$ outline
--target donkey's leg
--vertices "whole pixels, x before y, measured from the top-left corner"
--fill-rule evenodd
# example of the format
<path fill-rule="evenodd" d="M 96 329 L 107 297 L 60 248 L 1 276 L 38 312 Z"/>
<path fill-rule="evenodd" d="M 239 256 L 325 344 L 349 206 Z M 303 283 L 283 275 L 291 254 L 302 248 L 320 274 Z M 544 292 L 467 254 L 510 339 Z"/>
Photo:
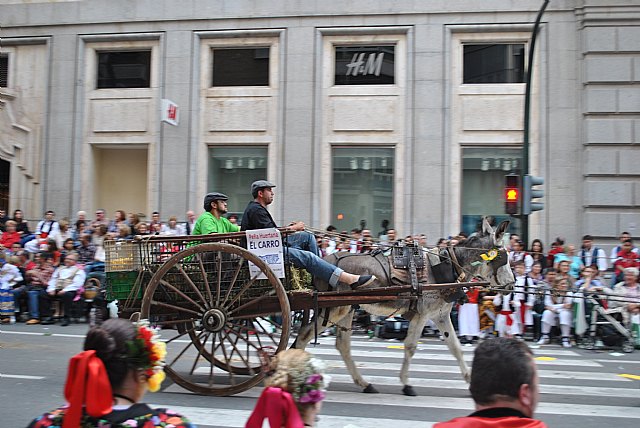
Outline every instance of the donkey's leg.
<path fill-rule="evenodd" d="M 469 383 L 471 374 L 470 370 L 464 360 L 461 346 L 458 338 L 455 332 L 450 316 L 450 311 L 444 311 L 441 315 L 433 320 L 443 337 L 450 351 L 457 360 L 463 377 L 466 382 Z"/>
<path fill-rule="evenodd" d="M 345 316 L 335 322 L 336 326 L 336 348 L 340 353 L 345 364 L 354 382 L 363 389 L 363 392 L 368 393 L 379 393 L 376 389 L 362 377 L 351 356 L 351 340 L 353 311 L 350 310 Z"/>
<path fill-rule="evenodd" d="M 414 391 L 413 387 L 408 384 L 408 374 L 411 361 L 417 349 L 417 343 L 420 337 L 427 319 L 425 314 L 415 314 L 410 321 L 406 337 L 404 341 L 404 358 L 400 373 L 400 380 L 404 386 L 402 392 L 408 396 L 414 396 L 418 395 Z"/>

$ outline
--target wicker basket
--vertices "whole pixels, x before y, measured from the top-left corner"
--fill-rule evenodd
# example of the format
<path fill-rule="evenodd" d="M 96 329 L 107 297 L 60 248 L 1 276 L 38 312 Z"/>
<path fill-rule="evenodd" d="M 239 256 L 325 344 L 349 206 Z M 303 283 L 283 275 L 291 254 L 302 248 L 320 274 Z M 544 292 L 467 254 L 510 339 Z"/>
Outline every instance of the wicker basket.
<path fill-rule="evenodd" d="M 137 242 L 131 241 L 112 241 L 104 241 L 105 257 L 105 268 L 106 272 L 137 271 L 142 268 L 140 253 L 140 246 Z"/>

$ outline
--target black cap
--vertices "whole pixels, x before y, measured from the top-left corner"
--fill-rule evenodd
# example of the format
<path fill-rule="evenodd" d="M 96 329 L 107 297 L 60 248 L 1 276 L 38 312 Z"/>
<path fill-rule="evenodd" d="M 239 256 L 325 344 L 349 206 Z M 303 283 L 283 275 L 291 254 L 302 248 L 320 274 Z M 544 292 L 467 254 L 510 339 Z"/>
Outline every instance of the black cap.
<path fill-rule="evenodd" d="M 258 191 L 265 188 L 271 188 L 276 187 L 276 185 L 266 180 L 256 180 L 258 181 L 254 181 L 251 185 L 251 193 L 254 198 L 257 197 Z"/>
<path fill-rule="evenodd" d="M 204 210 L 206 211 L 210 211 L 211 207 L 211 203 L 217 200 L 223 200 L 225 201 L 229 199 L 227 196 L 221 193 L 216 192 L 212 192 L 207 194 L 204 199 Z"/>

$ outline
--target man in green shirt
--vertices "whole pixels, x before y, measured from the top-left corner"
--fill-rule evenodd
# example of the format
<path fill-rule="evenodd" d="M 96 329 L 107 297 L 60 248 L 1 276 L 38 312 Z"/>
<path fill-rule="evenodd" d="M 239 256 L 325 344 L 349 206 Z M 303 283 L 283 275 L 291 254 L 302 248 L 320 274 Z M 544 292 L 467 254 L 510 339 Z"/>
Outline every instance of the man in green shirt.
<path fill-rule="evenodd" d="M 196 222 L 191 233 L 193 235 L 202 235 L 216 233 L 228 233 L 240 231 L 240 226 L 231 223 L 227 218 L 221 216 L 228 212 L 227 205 L 228 197 L 221 193 L 213 192 L 206 195 L 204 199 L 204 208 L 206 212 L 199 217 Z"/>

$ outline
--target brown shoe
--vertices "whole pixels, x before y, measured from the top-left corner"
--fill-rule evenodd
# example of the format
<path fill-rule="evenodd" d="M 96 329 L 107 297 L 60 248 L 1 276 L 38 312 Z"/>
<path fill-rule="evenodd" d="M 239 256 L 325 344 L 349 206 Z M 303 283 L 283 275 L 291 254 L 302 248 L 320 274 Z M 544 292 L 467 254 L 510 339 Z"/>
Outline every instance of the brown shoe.
<path fill-rule="evenodd" d="M 0 322 L 3 324 L 8 324 L 10 322 L 10 318 L 6 317 L 8 318 L 3 318 Z"/>
<path fill-rule="evenodd" d="M 38 319 L 29 319 L 26 323 L 27 325 L 31 325 L 40 324 L 40 320 Z"/>

